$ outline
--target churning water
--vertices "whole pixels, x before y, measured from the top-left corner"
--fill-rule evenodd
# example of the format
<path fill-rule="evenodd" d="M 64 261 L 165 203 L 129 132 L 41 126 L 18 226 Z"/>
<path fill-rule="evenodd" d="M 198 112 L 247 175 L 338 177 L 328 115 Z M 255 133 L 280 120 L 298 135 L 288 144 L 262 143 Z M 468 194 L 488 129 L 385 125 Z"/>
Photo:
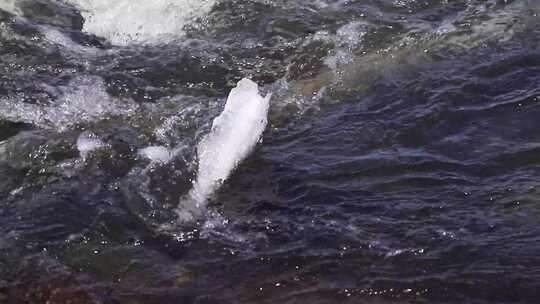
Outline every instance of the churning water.
<path fill-rule="evenodd" d="M 0 303 L 536 303 L 540 297 L 540 3 L 536 0 L 316 0 L 0 0 Z"/>

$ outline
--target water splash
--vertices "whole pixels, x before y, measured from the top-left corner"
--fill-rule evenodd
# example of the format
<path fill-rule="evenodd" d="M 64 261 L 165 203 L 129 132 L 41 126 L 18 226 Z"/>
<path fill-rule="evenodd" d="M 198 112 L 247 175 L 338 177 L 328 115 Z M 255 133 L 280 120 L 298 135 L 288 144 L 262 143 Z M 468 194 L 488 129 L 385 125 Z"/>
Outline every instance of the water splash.
<path fill-rule="evenodd" d="M 107 0 L 67 0 L 80 10 L 85 20 L 83 29 L 87 32 L 105 38 L 113 44 L 118 45 L 141 44 L 151 44 L 168 43 L 184 34 L 183 27 L 208 13 L 214 5 L 215 0 L 156 0 L 152 1 L 138 0 L 111 1 Z"/>
<path fill-rule="evenodd" d="M 18 5 L 19 0 L 4 0 L 0 1 L 0 10 L 3 10 L 8 12 L 14 15 L 20 15 L 20 9 Z"/>
<path fill-rule="evenodd" d="M 76 143 L 77 147 L 82 159 L 85 160 L 91 152 L 108 146 L 99 138 L 95 134 L 88 132 L 82 132 L 78 138 Z"/>
<path fill-rule="evenodd" d="M 100 77 L 94 76 L 80 76 L 71 81 L 68 86 L 60 87 L 61 96 L 45 105 L 27 103 L 22 100 L 25 99 L 12 96 L 5 99 L 0 99 L 2 103 L 2 107 L 0 107 L 0 118 L 8 121 L 29 123 L 45 129 L 55 129 L 58 131 L 63 132 L 68 130 L 75 125 L 99 121 L 115 115 L 131 115 L 137 108 L 136 104 L 119 102 L 110 97 L 106 91 L 104 82 Z"/>
<path fill-rule="evenodd" d="M 167 163 L 173 158 L 174 154 L 174 153 L 165 147 L 161 146 L 150 146 L 139 150 L 138 154 L 143 157 L 149 160 L 153 163 L 163 163 L 163 164 Z"/>

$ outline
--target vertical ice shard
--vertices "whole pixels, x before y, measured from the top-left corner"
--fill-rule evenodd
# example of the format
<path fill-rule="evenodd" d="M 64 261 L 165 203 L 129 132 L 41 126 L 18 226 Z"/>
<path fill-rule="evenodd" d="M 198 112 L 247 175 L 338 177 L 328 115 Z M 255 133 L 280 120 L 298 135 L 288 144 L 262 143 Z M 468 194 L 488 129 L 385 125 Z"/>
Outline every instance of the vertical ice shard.
<path fill-rule="evenodd" d="M 259 95 L 258 84 L 248 79 L 242 79 L 230 93 L 223 111 L 214 121 L 210 132 L 201 141 L 198 146 L 198 169 L 197 176 L 192 188 L 186 197 L 182 199 L 177 211 L 180 219 L 189 221 L 203 213 L 208 198 L 228 177 L 235 168 L 250 152 L 259 140 L 266 127 L 270 96 L 263 97 Z"/>

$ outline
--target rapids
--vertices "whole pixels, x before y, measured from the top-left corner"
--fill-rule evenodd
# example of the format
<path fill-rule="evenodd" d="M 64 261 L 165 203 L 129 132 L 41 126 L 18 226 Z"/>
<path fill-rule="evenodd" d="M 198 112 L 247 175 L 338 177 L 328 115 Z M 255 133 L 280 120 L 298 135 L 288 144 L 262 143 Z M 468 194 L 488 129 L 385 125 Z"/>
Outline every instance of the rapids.
<path fill-rule="evenodd" d="M 540 187 L 540 3 L 534 0 L 399 0 L 199 0 L 0 0 L 0 303 L 510 303 L 536 303 L 540 288 Z"/>

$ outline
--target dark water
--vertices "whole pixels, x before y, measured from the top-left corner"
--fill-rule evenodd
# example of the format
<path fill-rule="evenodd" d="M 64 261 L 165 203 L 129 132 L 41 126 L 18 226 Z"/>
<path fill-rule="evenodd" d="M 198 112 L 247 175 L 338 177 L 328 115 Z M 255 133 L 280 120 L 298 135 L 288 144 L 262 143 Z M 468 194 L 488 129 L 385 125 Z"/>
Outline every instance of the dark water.
<path fill-rule="evenodd" d="M 540 296 L 540 33 L 538 18 L 540 5 L 536 0 L 522 1 L 363 0 L 339 1 L 218 1 L 170 32 L 167 18 L 156 18 L 133 30 L 128 24 L 144 17 L 125 9 L 109 8 L 118 23 L 107 23 L 102 14 L 95 14 L 94 22 L 105 24 L 103 32 L 88 31 L 79 1 L 14 1 L 0 0 L 0 303 L 537 303 Z M 225 103 L 228 92 L 244 76 L 258 82 L 263 92 L 273 92 L 268 126 L 259 145 L 218 190 L 200 222 L 166 233 L 157 228 L 164 214 L 188 192 L 197 170 L 196 147 Z M 147 146 L 164 146 L 178 151 L 169 163 L 151 163 L 137 153 Z M 82 133 L 101 140 L 104 146 L 82 157 L 77 145 Z M 183 1 L 136 2 L 152 17 L 152 7 Z M 162 24 L 155 32 L 132 36 L 117 33 L 143 32 L 151 24 Z"/>

